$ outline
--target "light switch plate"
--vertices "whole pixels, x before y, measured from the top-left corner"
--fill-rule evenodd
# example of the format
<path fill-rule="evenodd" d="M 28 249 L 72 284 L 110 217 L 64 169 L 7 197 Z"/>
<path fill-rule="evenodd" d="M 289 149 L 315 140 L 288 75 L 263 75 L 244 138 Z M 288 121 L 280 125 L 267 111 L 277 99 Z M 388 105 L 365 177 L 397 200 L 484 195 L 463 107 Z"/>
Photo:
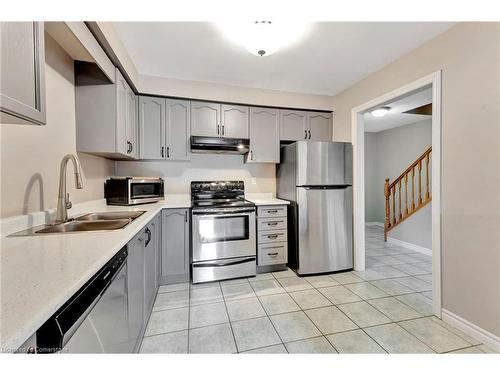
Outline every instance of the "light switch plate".
<path fill-rule="evenodd" d="M 251 184 L 256 185 L 257 184 L 257 180 L 256 177 L 252 177 L 251 180 Z"/>

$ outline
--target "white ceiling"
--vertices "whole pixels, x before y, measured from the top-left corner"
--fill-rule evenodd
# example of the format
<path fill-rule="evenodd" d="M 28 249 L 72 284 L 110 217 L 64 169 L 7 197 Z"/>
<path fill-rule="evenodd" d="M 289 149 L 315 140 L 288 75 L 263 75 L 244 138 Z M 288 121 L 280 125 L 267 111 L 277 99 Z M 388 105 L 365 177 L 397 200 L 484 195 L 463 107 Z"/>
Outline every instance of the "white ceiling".
<path fill-rule="evenodd" d="M 427 89 L 399 99 L 386 105 L 392 108 L 385 117 L 375 117 L 368 112 L 364 114 L 365 128 L 365 132 L 378 132 L 389 129 L 422 121 L 431 118 L 431 116 L 425 115 L 405 114 L 404 112 L 432 102 L 432 88 Z"/>
<path fill-rule="evenodd" d="M 140 74 L 224 84 L 247 87 L 280 90 L 294 92 L 334 95 L 448 29 L 454 23 L 408 22 L 372 22 L 368 23 L 352 22 L 326 22 L 309 24 L 307 34 L 297 43 L 266 57 L 254 56 L 228 39 L 214 23 L 201 22 L 115 22 L 117 31 Z"/>

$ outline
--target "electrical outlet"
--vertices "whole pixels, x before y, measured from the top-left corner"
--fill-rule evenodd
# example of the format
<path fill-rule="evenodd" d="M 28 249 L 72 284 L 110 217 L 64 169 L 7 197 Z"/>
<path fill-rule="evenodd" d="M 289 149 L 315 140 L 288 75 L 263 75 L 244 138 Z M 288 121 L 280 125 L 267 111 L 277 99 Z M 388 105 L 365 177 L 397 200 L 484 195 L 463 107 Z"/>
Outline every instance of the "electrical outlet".
<path fill-rule="evenodd" d="M 256 177 L 252 177 L 251 180 L 251 184 L 256 185 L 257 184 L 257 180 Z"/>

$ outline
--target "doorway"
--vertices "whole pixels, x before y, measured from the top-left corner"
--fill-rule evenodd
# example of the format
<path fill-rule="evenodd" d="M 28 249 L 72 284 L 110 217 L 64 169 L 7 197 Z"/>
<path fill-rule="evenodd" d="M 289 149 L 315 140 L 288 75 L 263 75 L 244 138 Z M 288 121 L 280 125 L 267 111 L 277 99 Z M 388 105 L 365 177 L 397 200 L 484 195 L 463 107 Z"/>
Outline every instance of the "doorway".
<path fill-rule="evenodd" d="M 354 267 L 356 271 L 362 272 L 367 270 L 366 253 L 366 241 L 369 240 L 377 242 L 381 237 L 376 238 L 377 234 L 383 233 L 383 228 L 379 228 L 378 232 L 374 230 L 366 236 L 365 199 L 365 114 L 377 108 L 384 107 L 402 98 L 427 90 L 432 94 L 432 109 L 431 122 L 432 144 L 432 158 L 430 162 L 430 173 L 432 177 L 432 183 L 429 190 L 432 196 L 431 219 L 431 264 L 430 269 L 432 273 L 431 281 L 432 287 L 432 293 L 428 293 L 428 297 L 432 297 L 432 313 L 441 318 L 441 186 L 440 178 L 441 174 L 441 154 L 440 150 L 441 140 L 441 71 L 433 73 L 352 109 L 352 126 L 354 194 Z"/>

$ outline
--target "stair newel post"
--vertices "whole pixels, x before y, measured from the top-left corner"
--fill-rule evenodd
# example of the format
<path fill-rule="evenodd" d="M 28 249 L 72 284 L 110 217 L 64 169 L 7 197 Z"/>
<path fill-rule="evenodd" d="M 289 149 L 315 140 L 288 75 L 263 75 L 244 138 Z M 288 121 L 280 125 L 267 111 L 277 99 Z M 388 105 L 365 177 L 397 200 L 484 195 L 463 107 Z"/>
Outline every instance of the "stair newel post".
<path fill-rule="evenodd" d="M 430 157 L 430 153 L 431 152 L 427 153 L 425 160 L 426 166 L 426 186 L 425 201 L 428 201 L 430 198 L 429 179 L 429 167 Z"/>
<path fill-rule="evenodd" d="M 422 164 L 421 160 L 419 160 L 418 165 L 418 207 L 420 208 L 422 205 Z"/>
<path fill-rule="evenodd" d="M 409 173 L 405 174 L 405 206 L 404 215 L 405 217 L 408 216 L 409 212 L 408 207 L 408 174 Z"/>
<path fill-rule="evenodd" d="M 386 177 L 384 186 L 385 204 L 385 213 L 384 234 L 384 241 L 387 241 L 387 232 L 390 226 L 390 205 L 389 198 L 390 194 L 389 185 L 389 178 L 387 178 Z"/>

